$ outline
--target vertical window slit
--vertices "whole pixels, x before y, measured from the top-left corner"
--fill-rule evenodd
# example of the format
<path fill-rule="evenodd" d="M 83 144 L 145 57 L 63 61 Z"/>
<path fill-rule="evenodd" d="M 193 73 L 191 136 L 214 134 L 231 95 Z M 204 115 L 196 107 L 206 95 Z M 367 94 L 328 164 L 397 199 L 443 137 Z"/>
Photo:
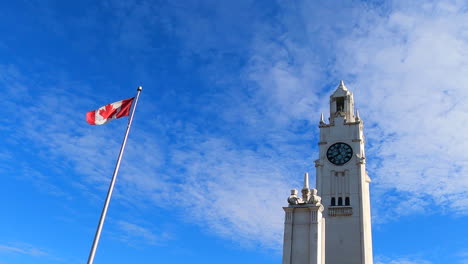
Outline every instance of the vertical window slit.
<path fill-rule="evenodd" d="M 336 110 L 337 112 L 341 112 L 344 111 L 344 106 L 345 98 L 343 97 L 337 97 L 336 100 Z"/>

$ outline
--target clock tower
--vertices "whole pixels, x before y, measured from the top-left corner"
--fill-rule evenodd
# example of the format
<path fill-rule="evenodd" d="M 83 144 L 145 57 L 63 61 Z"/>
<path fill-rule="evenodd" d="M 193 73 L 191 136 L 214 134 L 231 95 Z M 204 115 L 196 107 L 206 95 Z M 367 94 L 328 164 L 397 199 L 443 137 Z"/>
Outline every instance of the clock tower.
<path fill-rule="evenodd" d="M 324 208 L 323 215 L 326 219 L 325 259 L 327 264 L 373 264 L 372 245 L 370 203 L 369 187 L 370 179 L 366 170 L 363 128 L 363 123 L 359 116 L 359 112 L 355 112 L 353 94 L 348 90 L 342 80 L 330 98 L 330 112 L 329 123 L 325 122 L 322 114 L 319 126 L 320 131 L 319 148 L 319 158 L 315 161 L 316 173 L 316 187 Z"/>

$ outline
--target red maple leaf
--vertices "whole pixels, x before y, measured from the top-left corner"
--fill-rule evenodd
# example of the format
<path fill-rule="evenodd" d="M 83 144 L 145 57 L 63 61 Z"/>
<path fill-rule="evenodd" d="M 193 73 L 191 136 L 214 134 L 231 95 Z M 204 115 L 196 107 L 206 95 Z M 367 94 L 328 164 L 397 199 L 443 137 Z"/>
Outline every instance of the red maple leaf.
<path fill-rule="evenodd" d="M 101 115 L 104 119 L 108 119 L 109 117 L 113 115 L 116 109 L 114 108 L 113 108 L 112 104 L 109 104 L 105 106 L 104 109 L 100 109 L 99 111 L 99 115 Z"/>

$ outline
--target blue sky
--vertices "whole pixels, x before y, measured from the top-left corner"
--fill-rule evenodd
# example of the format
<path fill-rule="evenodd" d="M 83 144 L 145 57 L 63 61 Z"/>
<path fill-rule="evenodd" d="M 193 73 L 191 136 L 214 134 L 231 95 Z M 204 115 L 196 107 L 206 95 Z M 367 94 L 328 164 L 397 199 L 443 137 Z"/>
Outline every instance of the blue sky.
<path fill-rule="evenodd" d="M 139 84 L 143 89 L 97 254 L 95 263 L 281 263 L 283 211 L 290 189 L 300 187 L 303 173 L 308 170 L 314 178 L 313 160 L 317 157 L 318 123 L 321 111 L 328 115 L 328 97 L 342 78 L 352 92 L 365 124 L 368 169 L 371 179 L 374 259 L 376 264 L 468 264 L 468 104 L 468 7 L 465 1 L 177 1 L 3 1 L 0 5 L 0 86 L 2 110 L 0 152 L 0 264 L 23 263 L 82 263 L 86 261 L 127 121 L 117 120 L 103 126 L 90 126 L 85 122 L 84 113 L 109 103 L 133 96 Z"/>

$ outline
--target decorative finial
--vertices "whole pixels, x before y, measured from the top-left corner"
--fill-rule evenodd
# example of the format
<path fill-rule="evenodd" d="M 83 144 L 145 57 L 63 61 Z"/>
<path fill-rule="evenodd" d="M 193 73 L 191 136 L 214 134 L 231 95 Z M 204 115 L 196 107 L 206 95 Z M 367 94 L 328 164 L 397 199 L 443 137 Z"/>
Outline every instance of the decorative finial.
<path fill-rule="evenodd" d="M 347 90 L 347 87 L 345 85 L 343 80 L 341 80 L 338 88 L 340 88 L 344 90 Z"/>
<path fill-rule="evenodd" d="M 309 187 L 309 175 L 307 171 L 304 175 L 304 185 L 303 189 L 308 189 Z"/>
<path fill-rule="evenodd" d="M 320 125 L 324 125 L 325 124 L 323 112 L 322 114 L 321 112 Z"/>
<path fill-rule="evenodd" d="M 359 110 L 356 110 L 356 120 L 359 121 L 360 119 Z"/>
<path fill-rule="evenodd" d="M 308 201 L 310 197 L 309 180 L 309 176 L 307 172 L 306 172 L 304 176 L 304 186 L 301 192 L 302 192 L 302 199 L 305 203 L 306 202 Z"/>

